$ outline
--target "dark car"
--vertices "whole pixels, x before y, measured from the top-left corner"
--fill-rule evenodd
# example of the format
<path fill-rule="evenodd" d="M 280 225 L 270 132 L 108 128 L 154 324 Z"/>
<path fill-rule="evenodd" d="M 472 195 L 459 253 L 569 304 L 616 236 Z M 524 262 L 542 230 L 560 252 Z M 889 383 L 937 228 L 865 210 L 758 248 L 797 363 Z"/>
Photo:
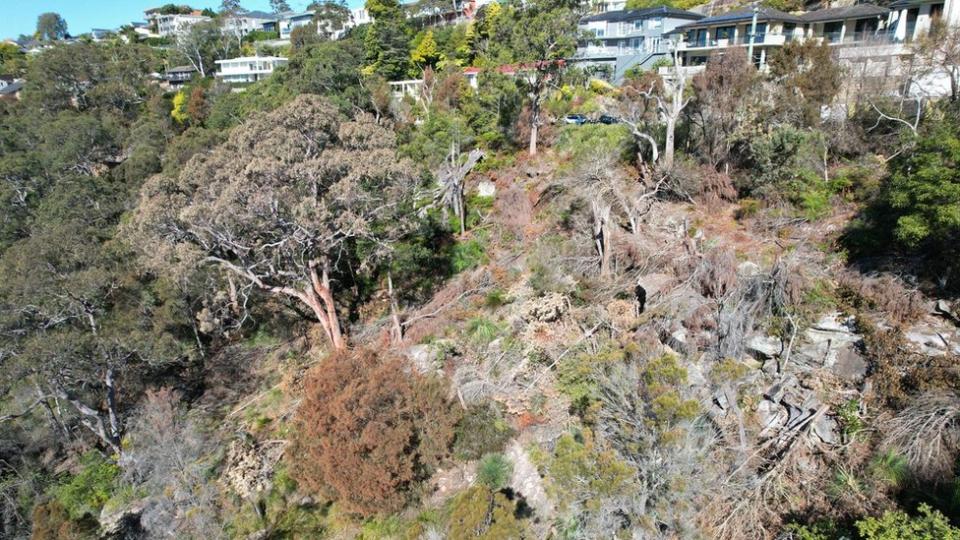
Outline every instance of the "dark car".
<path fill-rule="evenodd" d="M 602 124 L 609 125 L 615 124 L 619 123 L 619 118 L 609 115 L 605 114 L 599 117 L 598 122 Z"/>
<path fill-rule="evenodd" d="M 569 114 L 564 117 L 564 121 L 566 124 L 581 125 L 585 124 L 588 120 L 587 117 L 581 114 Z"/>

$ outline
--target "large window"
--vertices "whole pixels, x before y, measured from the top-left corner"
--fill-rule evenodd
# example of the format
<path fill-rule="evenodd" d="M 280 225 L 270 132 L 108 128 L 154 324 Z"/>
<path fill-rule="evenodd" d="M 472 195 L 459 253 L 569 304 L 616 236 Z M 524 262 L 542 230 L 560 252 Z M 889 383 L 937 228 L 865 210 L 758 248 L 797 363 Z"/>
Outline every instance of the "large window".
<path fill-rule="evenodd" d="M 834 43 L 839 42 L 843 28 L 844 23 L 840 21 L 825 23 L 823 29 L 824 38 L 830 43 Z"/>
<path fill-rule="evenodd" d="M 735 26 L 716 27 L 715 34 L 715 40 L 729 39 L 733 39 L 735 34 Z"/>

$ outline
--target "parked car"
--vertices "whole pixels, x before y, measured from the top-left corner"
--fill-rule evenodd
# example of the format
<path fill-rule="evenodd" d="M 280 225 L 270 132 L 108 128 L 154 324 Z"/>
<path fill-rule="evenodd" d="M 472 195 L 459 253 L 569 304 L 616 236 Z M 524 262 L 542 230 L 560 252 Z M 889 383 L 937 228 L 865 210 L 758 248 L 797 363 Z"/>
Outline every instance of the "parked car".
<path fill-rule="evenodd" d="M 604 114 L 599 117 L 598 122 L 602 124 L 609 125 L 615 124 L 619 123 L 619 119 L 613 115 Z"/>
<path fill-rule="evenodd" d="M 581 114 L 569 114 L 564 117 L 564 121 L 566 124 L 581 125 L 585 124 L 588 120 L 586 116 Z"/>

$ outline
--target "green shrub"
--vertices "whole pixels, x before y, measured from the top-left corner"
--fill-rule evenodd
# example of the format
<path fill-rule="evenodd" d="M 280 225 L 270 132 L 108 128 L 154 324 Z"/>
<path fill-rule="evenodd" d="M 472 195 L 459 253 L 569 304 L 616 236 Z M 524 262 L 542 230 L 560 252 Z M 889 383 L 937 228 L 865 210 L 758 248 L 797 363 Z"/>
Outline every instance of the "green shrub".
<path fill-rule="evenodd" d="M 492 321 L 483 317 L 476 317 L 467 322 L 467 330 L 471 339 L 476 342 L 483 345 L 487 344 L 494 340 L 502 331 L 499 325 Z"/>
<path fill-rule="evenodd" d="M 823 520 L 807 525 L 803 525 L 796 523 L 791 523 L 786 526 L 785 529 L 793 540 L 835 540 L 841 538 L 849 538 L 848 534 L 840 528 L 837 524 L 830 520 Z"/>
<path fill-rule="evenodd" d="M 564 126 L 561 130 L 555 145 L 558 152 L 566 156 L 573 162 L 579 162 L 597 153 L 598 149 L 603 149 L 604 152 L 618 152 L 621 158 L 625 160 L 629 158 L 633 148 L 633 139 L 628 129 L 622 124 L 613 125 L 591 124 L 577 126 L 571 125 Z"/>
<path fill-rule="evenodd" d="M 493 490 L 498 490 L 508 485 L 512 474 L 513 468 L 512 463 L 501 454 L 494 453 L 485 455 L 478 464 L 477 473 L 477 482 Z"/>
<path fill-rule="evenodd" d="M 500 408 L 497 404 L 490 402 L 469 407 L 455 429 L 454 455 L 459 459 L 467 460 L 480 458 L 483 454 L 501 451 L 505 444 L 513 435 L 514 431 L 504 419 Z"/>
<path fill-rule="evenodd" d="M 92 451 L 83 455 L 80 460 L 82 469 L 67 481 L 53 488 L 52 494 L 68 513 L 71 519 L 78 520 L 87 515 L 96 515 L 111 496 L 116 487 L 116 482 L 120 472 L 119 466 L 111 460 L 105 458 L 97 452 Z"/>
<path fill-rule="evenodd" d="M 952 526 L 944 515 L 925 504 L 920 504 L 918 508 L 919 516 L 911 516 L 901 511 L 888 511 L 879 517 L 870 517 L 857 522 L 856 526 L 861 538 L 865 540 L 956 540 L 960 539 L 960 529 Z"/>
<path fill-rule="evenodd" d="M 488 259 L 487 254 L 488 240 L 487 236 L 483 231 L 479 231 L 470 238 L 466 240 L 457 242 L 452 246 L 451 253 L 451 265 L 453 272 L 458 273 L 486 263 Z"/>
<path fill-rule="evenodd" d="M 458 496 L 452 501 L 449 530 L 449 539 L 454 540 L 506 540 L 523 538 L 523 526 L 516 516 L 516 504 L 501 493 L 494 492 L 485 486 L 473 486 Z"/>
<path fill-rule="evenodd" d="M 839 421 L 843 435 L 848 438 L 854 436 L 864 428 L 864 424 L 859 412 L 860 410 L 860 401 L 854 398 L 847 401 L 837 408 L 837 417 Z"/>
<path fill-rule="evenodd" d="M 909 466 L 906 459 L 893 450 L 888 450 L 875 456 L 870 462 L 869 469 L 871 476 L 879 483 L 892 488 L 898 488 L 904 485 L 910 474 Z"/>

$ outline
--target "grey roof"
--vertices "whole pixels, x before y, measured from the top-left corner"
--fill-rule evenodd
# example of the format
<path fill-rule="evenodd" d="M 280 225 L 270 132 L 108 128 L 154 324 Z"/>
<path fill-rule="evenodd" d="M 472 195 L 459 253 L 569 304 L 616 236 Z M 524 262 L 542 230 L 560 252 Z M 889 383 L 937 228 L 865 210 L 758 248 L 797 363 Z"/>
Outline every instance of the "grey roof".
<path fill-rule="evenodd" d="M 17 81 L 10 84 L 0 88 L 0 95 L 11 95 L 15 94 L 22 89 L 24 85 L 24 81 Z"/>
<path fill-rule="evenodd" d="M 838 20 L 842 20 L 852 18 L 859 18 L 883 16 L 889 14 L 889 9 L 871 4 L 859 4 L 851 6 L 818 10 L 807 13 L 800 16 L 805 22 L 814 22 Z"/>
<path fill-rule="evenodd" d="M 259 19 L 274 20 L 278 19 L 278 16 L 272 13 L 268 13 L 263 11 L 256 10 L 243 13 L 241 16 L 250 18 Z"/>
<path fill-rule="evenodd" d="M 924 4 L 943 3 L 942 0 L 896 0 L 889 5 L 889 8 L 894 9 L 901 9 L 910 7 L 919 6 Z"/>
<path fill-rule="evenodd" d="M 188 65 L 183 66 L 178 66 L 167 69 L 165 73 L 191 73 L 197 71 L 195 67 Z"/>
<path fill-rule="evenodd" d="M 753 9 L 741 9 L 731 11 L 718 15 L 705 18 L 695 22 L 682 25 L 674 29 L 671 33 L 681 32 L 689 28 L 696 28 L 727 23 L 734 24 L 741 22 L 752 20 L 753 14 Z M 760 7 L 757 12 L 758 22 L 780 21 L 784 22 L 801 23 L 805 22 L 802 18 L 776 9 L 765 7 Z"/>
<path fill-rule="evenodd" d="M 689 11 L 662 6 L 658 7 L 636 10 L 626 10 L 612 11 L 588 16 L 581 19 L 581 23 L 600 21 L 618 22 L 657 17 L 666 17 L 682 19 L 696 20 L 703 19 L 703 15 Z"/>

